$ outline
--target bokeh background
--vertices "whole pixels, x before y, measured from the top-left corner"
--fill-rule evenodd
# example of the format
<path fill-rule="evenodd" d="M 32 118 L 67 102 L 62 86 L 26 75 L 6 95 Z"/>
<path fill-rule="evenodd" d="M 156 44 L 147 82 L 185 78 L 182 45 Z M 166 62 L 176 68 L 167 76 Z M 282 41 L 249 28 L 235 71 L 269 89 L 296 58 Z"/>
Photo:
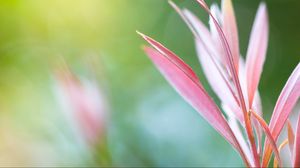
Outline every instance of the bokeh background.
<path fill-rule="evenodd" d="M 134 32 L 138 30 L 158 40 L 171 49 L 193 67 L 212 96 L 216 98 L 207 84 L 196 56 L 192 35 L 184 23 L 168 4 L 166 0 L 9 0 L 0 2 L 0 166 L 92 166 L 96 165 L 117 166 L 241 166 L 242 162 L 238 155 L 227 142 L 182 99 L 166 82 L 140 48 L 146 43 Z M 262 97 L 264 116 L 268 121 L 277 98 L 288 77 L 300 60 L 300 0 L 266 0 L 270 19 L 270 39 L 267 59 L 259 88 Z M 74 73 L 85 78 L 95 75 L 109 107 L 105 134 L 102 139 L 105 143 L 101 148 L 90 146 L 75 134 L 57 97 L 55 70 L 63 64 L 67 64 Z M 260 0 L 233 0 L 239 29 L 241 52 L 245 56 L 250 31 Z M 185 7 L 193 11 L 206 23 L 209 18 L 193 0 L 173 0 L 181 7 Z"/>

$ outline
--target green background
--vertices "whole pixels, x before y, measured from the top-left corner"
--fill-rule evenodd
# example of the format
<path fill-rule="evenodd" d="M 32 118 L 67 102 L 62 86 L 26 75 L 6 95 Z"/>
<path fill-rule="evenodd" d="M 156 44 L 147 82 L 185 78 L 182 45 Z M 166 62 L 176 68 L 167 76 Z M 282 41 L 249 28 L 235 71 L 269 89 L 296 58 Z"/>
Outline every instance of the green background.
<path fill-rule="evenodd" d="M 86 76 L 87 63 L 92 58 L 95 65 L 92 70 L 100 74 L 99 82 L 103 84 L 110 106 L 110 117 L 107 134 L 107 149 L 112 157 L 108 164 L 119 166 L 241 166 L 242 162 L 238 155 L 227 142 L 170 87 L 143 52 L 141 46 L 147 44 L 134 32 L 137 30 L 146 34 L 161 42 L 176 53 L 194 69 L 209 92 L 216 99 L 207 83 L 197 59 L 192 35 L 185 24 L 165 0 L 25 0 L 0 1 L 0 110 L 1 114 L 0 151 L 4 157 L 0 161 L 0 165 L 92 165 L 97 164 L 97 157 L 101 157 L 101 153 L 86 148 L 71 138 L 68 126 L 64 121 L 60 108 L 55 98 L 53 72 L 56 66 L 63 60 L 77 73 Z M 264 116 L 268 122 L 274 105 L 281 90 L 292 71 L 299 62 L 300 58 L 299 46 L 300 34 L 300 0 L 266 0 L 270 21 L 270 38 L 267 58 L 259 87 L 263 102 Z M 240 40 L 241 54 L 245 55 L 252 25 L 260 0 L 233 0 L 238 24 Z M 207 24 L 208 17 L 196 2 L 191 0 L 176 0 L 175 3 L 196 13 Z M 213 1 L 207 1 L 209 5 Z"/>

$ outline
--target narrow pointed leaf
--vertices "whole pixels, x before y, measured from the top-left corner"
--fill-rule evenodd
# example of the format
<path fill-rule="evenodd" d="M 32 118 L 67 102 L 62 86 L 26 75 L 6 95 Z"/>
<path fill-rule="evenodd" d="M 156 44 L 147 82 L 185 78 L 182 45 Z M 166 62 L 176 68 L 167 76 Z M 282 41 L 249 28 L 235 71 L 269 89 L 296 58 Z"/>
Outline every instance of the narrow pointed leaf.
<path fill-rule="evenodd" d="M 249 165 L 247 160 L 246 160 L 243 152 L 226 120 L 222 114 L 219 109 L 204 89 L 200 81 L 194 81 L 195 77 L 191 77 L 194 73 L 186 73 L 185 70 L 186 68 L 191 69 L 189 66 L 183 63 L 185 65 L 176 65 L 179 61 L 177 56 L 167 56 L 163 54 L 171 52 L 166 52 L 162 53 L 153 49 L 149 47 L 143 48 L 149 57 L 164 76 L 171 85 L 176 89 L 179 94 L 199 112 L 222 136 L 239 152 L 247 165 Z M 185 69 L 181 68 L 185 66 Z"/>
<path fill-rule="evenodd" d="M 263 3 L 261 3 L 256 16 L 252 30 L 249 43 L 246 60 L 247 81 L 248 81 L 247 85 L 248 89 L 249 106 L 251 109 L 253 101 L 259 82 L 265 60 L 267 48 L 268 40 L 269 29 L 268 26 L 268 19 L 266 5 Z"/>
<path fill-rule="evenodd" d="M 181 68 L 174 63 L 175 61 L 168 58 L 160 53 L 149 47 L 145 47 L 144 49 L 146 53 L 168 81 L 193 107 L 216 129 L 232 144 L 234 144 L 231 133 L 230 129 L 227 124 L 225 119 L 215 104 L 209 96 L 204 90 L 200 82 L 193 81 Z"/>
<path fill-rule="evenodd" d="M 221 133 L 230 143 L 234 144 L 230 130 L 227 124 L 225 119 L 215 104 L 209 96 L 204 90 L 200 82 L 194 81 L 182 70 L 182 68 L 176 65 L 174 59 L 170 59 L 160 53 L 149 47 L 145 47 L 144 49 L 147 54 L 164 76 L 170 83 L 179 93 L 181 95 L 206 119 L 207 119 L 209 123 Z"/>
<path fill-rule="evenodd" d="M 269 126 L 273 137 L 276 141 L 277 140 L 280 133 L 287 120 L 289 115 L 299 99 L 300 93 L 300 64 L 299 62 L 297 66 L 289 78 L 278 99 L 276 103 L 276 105 L 273 112 Z M 270 144 L 266 141 L 265 141 L 263 162 L 263 166 L 267 166 L 269 162 L 271 153 Z"/>
<path fill-rule="evenodd" d="M 232 51 L 233 59 L 235 67 L 237 70 L 238 72 L 239 66 L 239 59 L 240 55 L 239 48 L 239 42 L 237 26 L 236 20 L 232 4 L 231 0 L 223 0 L 222 3 L 222 10 L 223 22 L 222 27 L 225 35 L 230 47 L 231 51 Z"/>
<path fill-rule="evenodd" d="M 299 98 L 300 94 L 300 63 L 299 63 L 296 68 L 291 75 L 280 95 L 278 100 L 277 101 L 270 123 L 270 128 L 274 137 L 278 136 L 288 117 L 293 108 L 297 102 Z"/>

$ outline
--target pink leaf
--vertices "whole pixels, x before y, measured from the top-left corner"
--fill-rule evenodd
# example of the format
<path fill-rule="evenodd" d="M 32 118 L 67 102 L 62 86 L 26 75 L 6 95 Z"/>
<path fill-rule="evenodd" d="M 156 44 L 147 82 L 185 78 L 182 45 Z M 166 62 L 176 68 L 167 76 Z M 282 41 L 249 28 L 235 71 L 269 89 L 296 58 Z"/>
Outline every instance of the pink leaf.
<path fill-rule="evenodd" d="M 252 30 L 248 48 L 246 60 L 247 81 L 248 81 L 247 85 L 248 91 L 249 104 L 249 108 L 252 108 L 252 105 L 255 94 L 256 91 L 258 86 L 264 63 L 266 55 L 268 40 L 269 29 L 268 26 L 268 19 L 266 5 L 263 3 L 261 3 L 256 16 L 254 24 Z"/>
<path fill-rule="evenodd" d="M 224 69 L 220 64 L 220 57 L 215 45 L 214 46 L 213 40 L 210 33 L 206 27 L 197 17 L 187 10 L 180 11 L 182 10 L 176 6 L 173 2 L 169 1 L 170 4 L 182 18 L 186 23 L 193 33 L 196 39 L 196 45 L 198 53 L 198 56 L 202 65 L 205 74 L 211 86 L 214 91 L 222 101 L 229 105 L 233 111 L 237 113 L 236 116 L 239 120 L 239 121 L 243 122 L 243 118 L 242 113 L 238 110 L 233 110 L 239 108 L 238 100 L 234 92 Z"/>
<path fill-rule="evenodd" d="M 229 45 L 232 52 L 234 64 L 238 72 L 239 66 L 239 59 L 240 55 L 239 48 L 239 41 L 238 34 L 237 25 L 233 8 L 231 0 L 223 0 L 222 7 L 223 24 L 222 27 L 227 40 Z"/>
<path fill-rule="evenodd" d="M 297 125 L 296 133 L 295 137 L 294 146 L 294 161 L 293 166 L 296 168 L 296 167 L 300 167 L 300 113 L 299 115 Z"/>
<path fill-rule="evenodd" d="M 270 128 L 272 132 L 272 135 L 277 138 L 289 115 L 300 96 L 300 63 L 299 63 L 289 78 L 278 99 L 270 122 Z"/>
<path fill-rule="evenodd" d="M 212 126 L 234 147 L 239 151 L 246 164 L 248 163 L 241 148 L 240 147 L 226 120 L 222 114 L 219 109 L 210 97 L 206 92 L 203 87 L 199 80 L 196 80 L 195 74 L 187 64 L 186 64 L 175 55 L 171 52 L 165 48 L 161 48 L 163 47 L 153 40 L 149 40 L 150 38 L 144 35 L 142 35 L 148 42 L 156 48 L 159 48 L 160 50 L 157 51 L 149 47 L 143 48 L 149 57 L 164 76 L 167 80 L 187 102 L 189 102 Z M 190 71 L 187 74 L 187 68 Z"/>
<path fill-rule="evenodd" d="M 170 59 L 171 58 L 165 56 L 151 48 L 145 47 L 144 49 L 149 57 L 161 72 L 164 76 L 170 83 L 179 93 L 181 95 L 212 125 L 216 129 L 232 144 L 234 144 L 234 141 L 232 137 L 230 129 L 225 119 L 222 115 L 218 108 L 203 88 L 200 82 L 192 80 L 190 76 L 183 71 L 182 68 L 174 63 L 175 62 L 174 58 Z"/>
<path fill-rule="evenodd" d="M 299 98 L 300 94 L 300 63 L 299 63 L 289 78 L 277 101 L 270 123 L 270 128 L 272 132 L 272 135 L 277 138 L 277 137 L 282 129 L 290 113 L 297 102 Z"/>
<path fill-rule="evenodd" d="M 299 62 L 297 66 L 289 78 L 278 99 L 272 115 L 271 120 L 269 125 L 272 135 L 276 141 L 289 115 L 296 104 L 299 98 L 300 94 L 300 64 Z M 268 163 L 270 158 L 270 147 L 267 141 L 265 144 L 264 158 L 263 161 L 264 161 L 263 166 L 267 166 Z"/>

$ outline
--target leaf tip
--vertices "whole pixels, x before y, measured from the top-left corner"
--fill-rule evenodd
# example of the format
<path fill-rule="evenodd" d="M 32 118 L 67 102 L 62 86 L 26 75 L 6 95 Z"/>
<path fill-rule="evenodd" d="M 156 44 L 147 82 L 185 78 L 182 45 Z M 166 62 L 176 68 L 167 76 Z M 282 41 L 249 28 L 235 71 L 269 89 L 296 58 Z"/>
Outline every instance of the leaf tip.
<path fill-rule="evenodd" d="M 136 29 L 136 33 L 141 36 L 144 37 L 145 35 L 139 31 L 137 30 Z"/>
<path fill-rule="evenodd" d="M 149 37 L 142 33 L 137 30 L 136 29 L 136 33 L 141 36 L 144 40 L 148 41 L 149 39 Z"/>
<path fill-rule="evenodd" d="M 168 3 L 173 7 L 177 5 L 171 0 L 168 0 Z"/>
<path fill-rule="evenodd" d="M 183 17 L 182 14 L 181 10 L 180 9 L 172 0 L 168 0 L 169 5 L 182 17 Z"/>
<path fill-rule="evenodd" d="M 258 11 L 263 14 L 266 18 L 268 17 L 267 6 L 265 2 L 261 2 L 259 5 L 259 7 Z"/>

